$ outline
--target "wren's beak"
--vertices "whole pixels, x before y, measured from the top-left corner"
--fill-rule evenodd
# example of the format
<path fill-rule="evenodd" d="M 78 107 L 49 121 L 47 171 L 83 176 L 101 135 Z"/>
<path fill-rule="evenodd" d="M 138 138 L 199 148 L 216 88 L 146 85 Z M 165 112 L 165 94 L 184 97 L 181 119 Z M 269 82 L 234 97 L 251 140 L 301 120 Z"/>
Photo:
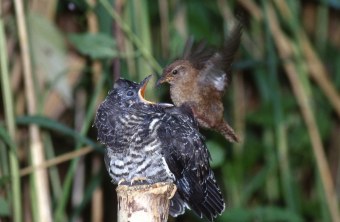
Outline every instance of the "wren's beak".
<path fill-rule="evenodd" d="M 147 76 L 142 82 L 140 82 L 139 86 L 140 84 L 140 89 L 138 91 L 138 95 L 142 102 L 143 101 L 145 103 L 151 104 L 155 104 L 153 102 L 149 101 L 144 98 L 145 94 L 145 89 L 146 91 L 147 84 L 151 78 L 153 76 L 151 75 Z"/>
<path fill-rule="evenodd" d="M 158 80 L 156 84 L 156 87 L 158 87 L 163 83 L 168 81 L 168 79 L 167 75 L 165 75 L 163 74 Z"/>

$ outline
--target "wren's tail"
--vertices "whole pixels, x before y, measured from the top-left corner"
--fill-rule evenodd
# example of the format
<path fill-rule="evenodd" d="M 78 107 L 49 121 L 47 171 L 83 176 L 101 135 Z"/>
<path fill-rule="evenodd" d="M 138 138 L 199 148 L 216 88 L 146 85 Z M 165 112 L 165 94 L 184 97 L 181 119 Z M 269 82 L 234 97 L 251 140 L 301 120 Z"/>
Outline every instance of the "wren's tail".
<path fill-rule="evenodd" d="M 233 142 L 239 142 L 239 138 L 238 137 L 235 133 L 231 126 L 230 127 L 228 123 L 224 121 L 222 125 L 221 123 L 217 128 L 217 131 L 221 133 L 228 141 Z"/>

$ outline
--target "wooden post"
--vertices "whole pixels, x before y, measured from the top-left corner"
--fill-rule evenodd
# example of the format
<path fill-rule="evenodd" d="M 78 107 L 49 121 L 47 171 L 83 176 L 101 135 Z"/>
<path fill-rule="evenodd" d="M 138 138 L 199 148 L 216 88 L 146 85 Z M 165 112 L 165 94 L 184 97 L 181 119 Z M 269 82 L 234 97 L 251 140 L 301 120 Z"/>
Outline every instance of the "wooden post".
<path fill-rule="evenodd" d="M 145 185 L 137 185 L 135 186 L 121 185 L 116 188 L 118 199 L 118 222 L 166 222 L 168 218 L 170 200 L 174 195 L 176 191 L 176 186 L 172 183 L 155 183 L 157 184 Z"/>

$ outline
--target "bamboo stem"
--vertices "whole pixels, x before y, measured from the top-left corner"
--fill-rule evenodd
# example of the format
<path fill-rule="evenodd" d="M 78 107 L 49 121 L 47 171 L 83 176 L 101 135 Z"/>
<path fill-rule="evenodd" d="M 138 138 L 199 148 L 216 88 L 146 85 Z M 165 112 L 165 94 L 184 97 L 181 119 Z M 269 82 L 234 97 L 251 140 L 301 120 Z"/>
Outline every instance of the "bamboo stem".
<path fill-rule="evenodd" d="M 103 6 L 107 11 L 114 19 L 115 21 L 130 39 L 136 46 L 149 64 L 155 71 L 160 72 L 162 71 L 162 69 L 158 63 L 152 55 L 147 49 L 144 45 L 140 38 L 134 34 L 130 28 L 122 19 L 116 11 L 111 7 L 110 3 L 106 0 L 99 0 Z"/>
<path fill-rule="evenodd" d="M 306 59 L 307 66 L 309 70 L 309 74 L 315 81 L 319 85 L 321 89 L 324 93 L 337 114 L 340 118 L 340 95 L 328 77 L 329 76 L 325 67 L 322 63 L 312 46 L 310 41 L 303 30 L 298 29 L 296 35 L 300 43 L 301 43 L 302 51 Z M 281 1 L 275 0 L 274 2 L 280 13 L 285 17 L 292 19 L 292 14 L 289 7 L 285 1 Z M 317 34 L 320 35 L 320 33 Z"/>
<path fill-rule="evenodd" d="M 93 193 L 91 213 L 92 217 L 92 221 L 103 221 L 103 216 L 104 218 L 103 211 L 100 209 L 103 209 L 102 202 L 103 204 L 103 192 L 102 187 L 98 186 L 99 187 L 96 187 Z M 98 19 L 94 11 L 94 10 L 90 10 L 86 15 L 88 24 L 88 31 L 91 33 L 98 33 L 99 28 Z M 100 60 L 94 60 L 91 67 L 92 68 L 93 80 L 93 81 L 96 86 L 99 80 L 100 82 L 100 75 L 104 75 L 102 73 L 102 65 Z M 101 161 L 99 161 L 97 156 L 93 156 L 92 163 L 93 168 L 92 169 L 92 174 L 95 175 L 99 170 L 101 165 Z M 97 4 L 97 0 L 87 0 L 87 2 L 90 6 L 93 9 L 95 8 Z M 103 94 L 100 94 L 100 96 L 97 100 L 97 101 L 101 101 L 104 96 Z M 84 161 L 80 162 L 84 168 Z M 82 120 L 78 123 L 80 123 L 85 120 Z M 76 189 L 78 188 L 74 186 L 75 190 Z M 79 169 L 81 165 L 79 165 L 78 168 Z M 116 59 L 119 61 L 119 58 Z"/>
<path fill-rule="evenodd" d="M 166 0 L 159 0 L 159 10 L 160 14 L 161 30 L 161 40 L 162 50 L 162 54 L 164 58 L 168 57 L 169 53 L 169 48 L 170 36 L 169 29 L 170 31 L 169 25 L 170 27 L 169 16 L 169 2 Z"/>
<path fill-rule="evenodd" d="M 328 77 L 327 71 L 317 54 L 313 48 L 311 42 L 306 35 L 306 33 L 301 29 L 296 33 L 302 48 L 302 52 L 305 56 L 309 71 L 309 75 L 314 79 L 324 93 L 337 114 L 340 118 L 340 95 Z M 251 13 L 253 17 L 257 20 L 262 21 L 263 17 L 259 8 L 257 5 L 252 3 L 252 1 L 243 0 L 239 0 L 240 4 L 244 7 L 248 9 L 249 13 Z M 293 17 L 286 2 L 287 1 L 280 1 L 276 0 L 272 2 L 276 5 L 276 6 L 283 17 L 291 19 Z"/>
<path fill-rule="evenodd" d="M 23 5 L 23 2 L 19 0 L 15 0 L 14 2 L 16 14 L 20 46 L 23 65 L 24 77 L 25 88 L 26 92 L 26 98 L 28 106 L 28 113 L 31 115 L 35 115 L 37 112 L 37 105 L 35 96 L 31 64 L 30 57 L 28 35 L 25 22 L 25 17 Z M 34 172 L 33 176 L 34 186 L 36 190 L 33 192 L 37 201 L 36 205 L 38 221 L 45 221 L 47 222 L 52 221 L 50 205 L 49 193 L 48 180 L 47 173 L 45 169 L 41 169 Z M 43 147 L 40 135 L 39 128 L 37 125 L 32 124 L 29 126 L 30 144 L 30 149 L 32 165 L 35 166 L 41 164 L 45 160 Z"/>
<path fill-rule="evenodd" d="M 74 158 L 76 159 L 72 159 L 66 175 L 64 181 L 62 195 L 57 202 L 56 207 L 56 209 L 54 215 L 54 221 L 64 221 L 65 210 L 69 196 L 71 191 L 71 187 L 73 180 L 74 175 L 77 164 L 78 164 L 79 158 Z M 89 128 L 91 123 L 90 119 L 93 118 L 93 117 L 98 99 L 98 97 L 100 93 L 104 83 L 105 77 L 105 75 L 101 75 L 100 78 L 95 87 L 94 93 L 90 100 L 90 103 L 87 110 L 85 120 L 81 130 L 80 133 L 82 136 L 86 134 Z M 76 146 L 75 150 L 79 150 L 80 148 L 81 143 L 80 140 Z"/>
<path fill-rule="evenodd" d="M 170 204 L 170 200 L 174 195 L 176 191 L 176 186 L 172 183 L 155 183 L 157 184 L 133 186 L 121 185 L 116 188 L 118 199 L 118 222 L 166 222 L 168 218 Z"/>
<path fill-rule="evenodd" d="M 2 90 L 3 94 L 2 94 L 4 105 L 5 113 L 5 117 L 6 123 L 10 137 L 13 142 L 16 134 L 15 123 L 14 110 L 13 99 L 11 93 L 10 82 L 8 68 L 8 59 L 6 51 L 6 38 L 4 28 L 4 22 L 2 17 L 0 16 L 0 67 Z M 15 145 L 12 145 L 9 154 L 11 184 L 13 211 L 13 221 L 18 222 L 22 222 L 22 214 L 21 199 L 20 186 L 19 163 L 17 155 L 14 151 L 16 149 Z M 1 1 L 0 6 L 0 15 L 2 14 Z"/>
<path fill-rule="evenodd" d="M 285 63 L 284 66 L 288 77 L 291 83 L 293 91 L 297 98 L 304 120 L 306 124 L 311 141 L 313 150 L 321 180 L 323 186 L 323 190 L 325 194 L 326 200 L 333 222 L 340 222 L 340 218 L 337 200 L 333 182 L 321 139 L 312 109 L 310 105 L 310 99 L 305 90 L 299 78 L 298 72 L 295 66 L 291 63 Z M 274 11 L 272 6 L 268 8 L 269 18 L 269 24 L 278 48 L 279 53 L 282 58 L 289 58 L 295 54 L 294 54 L 291 44 L 287 38 L 281 30 Z"/>

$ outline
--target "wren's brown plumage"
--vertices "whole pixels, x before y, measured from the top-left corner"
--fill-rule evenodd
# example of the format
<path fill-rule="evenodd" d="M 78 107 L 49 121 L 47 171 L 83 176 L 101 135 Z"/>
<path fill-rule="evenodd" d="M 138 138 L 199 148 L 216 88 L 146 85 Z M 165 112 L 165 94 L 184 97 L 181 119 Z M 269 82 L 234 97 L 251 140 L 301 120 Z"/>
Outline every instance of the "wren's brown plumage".
<path fill-rule="evenodd" d="M 220 133 L 228 140 L 232 142 L 237 142 L 238 138 L 234 131 L 224 119 L 223 116 L 224 109 L 222 101 L 222 97 L 227 86 L 231 79 L 231 66 L 235 53 L 239 47 L 242 31 L 242 26 L 239 22 L 233 29 L 231 33 L 225 42 L 222 50 L 216 52 L 205 48 L 202 44 L 189 52 L 184 54 L 183 59 L 177 60 L 165 68 L 161 77 L 156 84 L 158 85 L 167 81 L 170 85 L 170 93 L 172 101 L 176 106 L 180 106 L 185 103 L 190 106 L 195 117 L 201 127 L 215 130 Z"/>

